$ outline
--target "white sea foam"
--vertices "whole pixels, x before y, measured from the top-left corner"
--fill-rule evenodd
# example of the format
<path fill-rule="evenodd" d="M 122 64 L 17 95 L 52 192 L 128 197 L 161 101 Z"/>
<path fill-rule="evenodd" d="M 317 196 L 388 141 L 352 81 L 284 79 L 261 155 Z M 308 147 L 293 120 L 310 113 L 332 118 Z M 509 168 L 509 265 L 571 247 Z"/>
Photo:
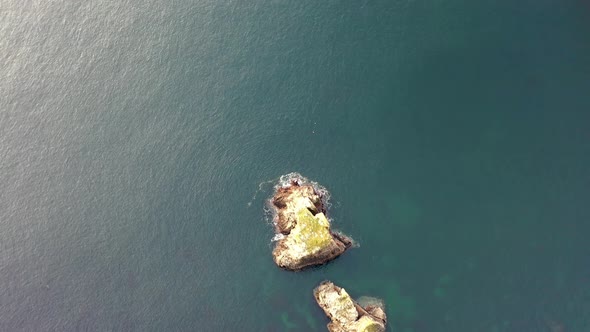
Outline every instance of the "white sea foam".
<path fill-rule="evenodd" d="M 256 199 L 258 194 L 259 193 L 265 191 L 266 191 L 265 187 L 270 188 L 266 185 L 272 184 L 277 180 L 267 180 L 269 181 L 264 181 L 260 183 L 259 182 L 258 188 L 254 194 L 251 199 L 247 204 L 247 205 L 249 208 Z"/>
<path fill-rule="evenodd" d="M 285 236 L 285 235 L 281 233 L 276 233 L 278 234 L 275 234 L 271 241 L 272 242 L 276 242 L 284 238 Z"/>

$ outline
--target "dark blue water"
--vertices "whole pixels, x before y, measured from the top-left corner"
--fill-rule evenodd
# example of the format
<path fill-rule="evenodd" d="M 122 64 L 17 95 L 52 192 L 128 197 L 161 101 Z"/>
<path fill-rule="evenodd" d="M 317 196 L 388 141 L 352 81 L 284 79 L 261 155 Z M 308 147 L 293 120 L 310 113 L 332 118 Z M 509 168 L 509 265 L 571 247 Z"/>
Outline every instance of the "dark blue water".
<path fill-rule="evenodd" d="M 391 331 L 551 331 L 590 331 L 590 203 L 590 5 L 584 1 L 357 1 L 351 2 L 283 1 L 143 1 L 93 2 L 5 0 L 0 6 L 0 331 L 325 331 L 326 318 L 313 301 L 312 288 L 329 278 L 354 296 L 369 295 L 385 299 Z M 275 178 L 295 170 L 331 190 L 333 224 L 361 244 L 329 265 L 298 273 L 278 270 L 271 258 L 273 232 L 262 210 Z"/>

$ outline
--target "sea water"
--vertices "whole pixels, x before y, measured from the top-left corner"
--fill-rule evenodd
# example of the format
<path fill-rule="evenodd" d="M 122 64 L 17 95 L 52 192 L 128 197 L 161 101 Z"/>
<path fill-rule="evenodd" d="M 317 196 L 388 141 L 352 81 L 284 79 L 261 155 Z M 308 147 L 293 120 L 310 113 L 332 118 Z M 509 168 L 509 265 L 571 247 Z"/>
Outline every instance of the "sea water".
<path fill-rule="evenodd" d="M 583 1 L 187 1 L 0 1 L 0 331 L 326 331 L 327 319 L 313 300 L 312 289 L 326 278 L 345 288 L 354 297 L 369 295 L 385 300 L 390 331 L 543 331 L 563 327 L 568 331 L 588 331 L 590 324 L 589 206 L 590 170 L 590 7 Z M 329 189 L 332 205 L 328 212 L 334 226 L 361 244 L 329 264 L 296 273 L 281 270 L 271 261 L 273 230 L 263 211 L 277 178 L 294 170 Z"/>

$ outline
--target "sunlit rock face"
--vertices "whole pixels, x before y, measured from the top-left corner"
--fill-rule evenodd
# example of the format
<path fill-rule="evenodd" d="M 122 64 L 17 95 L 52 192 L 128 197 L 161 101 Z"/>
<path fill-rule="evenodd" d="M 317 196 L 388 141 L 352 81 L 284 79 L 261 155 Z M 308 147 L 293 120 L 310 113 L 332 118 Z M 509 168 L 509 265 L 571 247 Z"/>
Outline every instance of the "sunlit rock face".
<path fill-rule="evenodd" d="M 274 213 L 274 222 L 277 233 L 284 235 L 278 241 L 273 251 L 273 259 L 278 266 L 289 270 L 300 270 L 309 266 L 324 264 L 340 255 L 351 246 L 352 240 L 344 235 L 331 231 L 329 222 L 325 215 L 326 211 L 324 192 L 299 174 L 291 173 L 285 182 L 275 188 L 275 192 L 270 202 Z"/>
<path fill-rule="evenodd" d="M 328 281 L 323 281 L 314 291 L 314 295 L 317 303 L 331 320 L 327 327 L 330 332 L 385 332 L 386 318 L 383 302 L 375 298 L 362 297 L 359 302 L 354 301 L 350 296 L 343 288 L 339 287 Z"/>

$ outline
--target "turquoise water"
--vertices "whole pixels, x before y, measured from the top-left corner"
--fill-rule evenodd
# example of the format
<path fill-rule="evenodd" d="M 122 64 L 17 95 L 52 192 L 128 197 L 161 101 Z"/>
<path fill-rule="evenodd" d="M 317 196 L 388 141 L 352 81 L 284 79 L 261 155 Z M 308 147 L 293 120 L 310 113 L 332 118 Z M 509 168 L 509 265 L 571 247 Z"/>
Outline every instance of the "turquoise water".
<path fill-rule="evenodd" d="M 585 1 L 358 1 L 352 2 L 282 1 L 178 1 L 60 2 L 7 0 L 0 7 L 0 275 L 0 331 L 325 331 L 326 318 L 313 301 L 312 288 L 326 278 L 346 288 L 353 296 L 368 295 L 385 299 L 391 331 L 546 331 L 560 324 L 568 331 L 590 331 L 590 247 L 586 241 L 590 226 L 590 111 L 590 7 Z M 271 257 L 273 231 L 263 209 L 275 178 L 295 170 L 330 189 L 333 224 L 361 244 L 330 264 L 299 273 L 278 270 Z"/>

